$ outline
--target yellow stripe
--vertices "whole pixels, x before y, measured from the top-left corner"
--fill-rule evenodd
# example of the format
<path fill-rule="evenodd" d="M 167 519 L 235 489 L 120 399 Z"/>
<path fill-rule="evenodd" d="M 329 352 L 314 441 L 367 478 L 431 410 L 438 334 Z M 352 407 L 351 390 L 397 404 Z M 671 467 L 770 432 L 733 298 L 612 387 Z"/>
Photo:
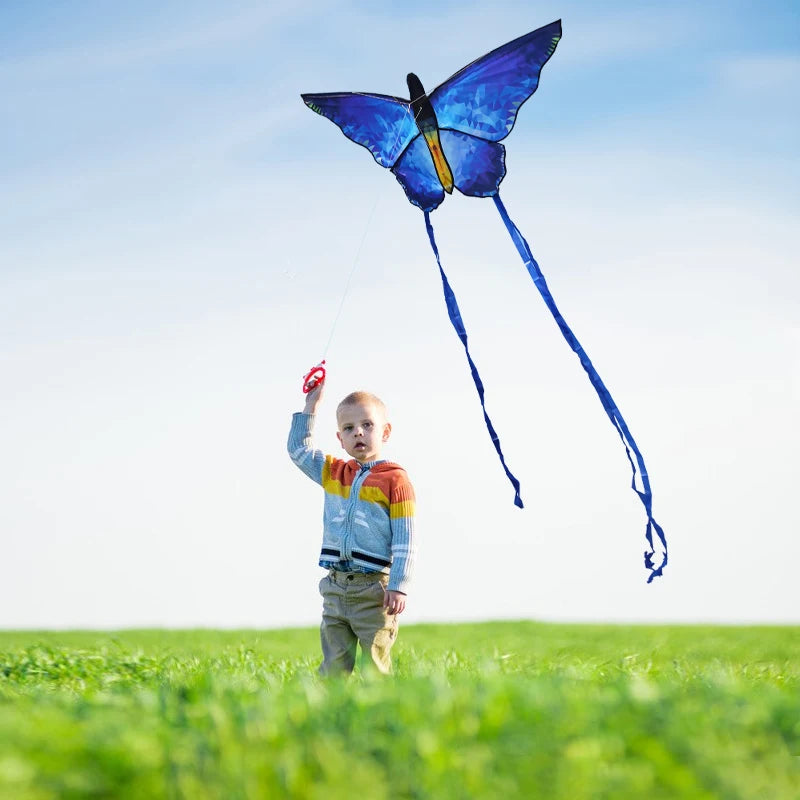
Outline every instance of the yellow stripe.
<path fill-rule="evenodd" d="M 377 487 L 370 487 L 362 486 L 359 492 L 359 499 L 364 501 L 371 502 L 381 505 L 385 508 L 388 509 L 390 505 L 388 498 L 381 488 Z"/>
<path fill-rule="evenodd" d="M 327 458 L 322 470 L 322 483 L 324 490 L 328 493 L 348 499 L 350 492 L 350 486 L 345 486 L 338 480 L 331 478 L 330 462 Z"/>
<path fill-rule="evenodd" d="M 394 519 L 404 517 L 413 517 L 415 513 L 415 502 L 411 500 L 407 500 L 396 503 L 392 503 L 390 507 L 390 518 Z"/>

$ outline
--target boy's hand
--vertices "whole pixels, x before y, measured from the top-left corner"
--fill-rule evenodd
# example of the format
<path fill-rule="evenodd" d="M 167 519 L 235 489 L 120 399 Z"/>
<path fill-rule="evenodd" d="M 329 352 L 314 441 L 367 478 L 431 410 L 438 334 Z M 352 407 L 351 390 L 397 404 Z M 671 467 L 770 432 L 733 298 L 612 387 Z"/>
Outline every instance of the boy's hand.
<path fill-rule="evenodd" d="M 322 381 L 305 395 L 306 399 L 304 413 L 311 414 L 315 414 L 318 406 L 321 401 L 324 388 L 324 381 Z"/>
<path fill-rule="evenodd" d="M 389 614 L 395 615 L 402 613 L 406 604 L 406 595 L 400 592 L 392 590 L 386 590 L 384 597 L 384 602 L 383 604 Z"/>

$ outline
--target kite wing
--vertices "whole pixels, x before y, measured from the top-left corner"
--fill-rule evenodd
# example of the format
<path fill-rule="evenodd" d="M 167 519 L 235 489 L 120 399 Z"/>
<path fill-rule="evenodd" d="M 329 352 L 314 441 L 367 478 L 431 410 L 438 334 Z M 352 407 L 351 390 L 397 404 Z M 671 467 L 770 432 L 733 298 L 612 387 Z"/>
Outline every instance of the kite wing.
<path fill-rule="evenodd" d="M 500 143 L 486 140 L 461 132 L 445 129 L 440 132 L 442 144 L 452 171 L 454 185 L 463 194 L 468 196 L 483 197 L 495 195 L 506 173 L 505 162 L 505 147 Z"/>
<path fill-rule="evenodd" d="M 388 168 L 393 167 L 400 155 L 419 133 L 409 102 L 396 97 L 362 93 L 323 93 L 319 94 L 301 94 L 302 99 L 310 109 L 334 122 L 348 138 L 368 149 L 379 165 Z"/>
<path fill-rule="evenodd" d="M 430 96 L 440 129 L 450 129 L 491 141 L 499 141 L 506 137 L 513 127 L 518 109 L 537 89 L 541 69 L 553 54 L 561 36 L 561 22 L 559 20 L 531 32 L 496 49 L 466 66 L 435 89 Z"/>
<path fill-rule="evenodd" d="M 402 186 L 410 202 L 426 212 L 430 211 L 438 207 L 444 199 L 445 193 L 436 171 L 427 146 L 423 137 L 419 135 L 403 153 L 392 169 L 392 171 Z"/>

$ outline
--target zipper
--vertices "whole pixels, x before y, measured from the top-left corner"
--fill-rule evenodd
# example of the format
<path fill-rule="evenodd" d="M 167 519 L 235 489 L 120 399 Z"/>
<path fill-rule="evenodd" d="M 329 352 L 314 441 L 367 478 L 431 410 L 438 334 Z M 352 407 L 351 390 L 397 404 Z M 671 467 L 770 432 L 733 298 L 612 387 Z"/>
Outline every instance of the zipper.
<path fill-rule="evenodd" d="M 345 519 L 345 530 L 342 538 L 341 551 L 341 558 L 347 560 L 351 560 L 352 556 L 351 551 L 351 541 L 353 529 L 353 520 L 360 491 L 360 488 L 372 466 L 361 466 L 359 474 L 355 477 L 351 487 Z"/>

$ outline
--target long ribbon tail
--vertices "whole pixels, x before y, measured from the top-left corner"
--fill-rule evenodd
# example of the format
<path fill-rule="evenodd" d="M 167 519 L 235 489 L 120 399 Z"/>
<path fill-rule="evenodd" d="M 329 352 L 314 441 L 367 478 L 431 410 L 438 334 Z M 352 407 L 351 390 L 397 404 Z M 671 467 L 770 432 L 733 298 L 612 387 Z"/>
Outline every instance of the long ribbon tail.
<path fill-rule="evenodd" d="M 498 194 L 494 194 L 493 199 L 503 221 L 529 273 L 567 342 L 578 357 L 608 416 L 622 440 L 633 474 L 631 486 L 643 503 L 647 516 L 646 539 L 650 548 L 644 552 L 644 565 L 650 572 L 648 583 L 661 574 L 667 563 L 667 545 L 663 530 L 654 519 L 652 513 L 652 495 L 649 478 L 643 457 L 620 411 L 583 348 L 559 311 L 551 294 L 538 264 L 534 258 L 527 242 L 509 216 Z M 653 558 L 655 551 L 653 540 L 653 531 L 657 536 L 663 549 L 661 562 L 656 568 Z M 638 465 L 642 489 L 636 487 L 636 465 Z M 631 450 L 635 456 L 636 464 L 631 456 Z"/>
<path fill-rule="evenodd" d="M 521 509 L 523 504 L 520 494 L 520 483 L 511 472 L 506 464 L 499 438 L 486 411 L 484 393 L 484 387 L 476 366 L 469 352 L 467 335 L 464 323 L 454 293 L 444 272 L 441 263 L 438 248 L 435 241 L 433 229 L 428 211 L 424 212 L 427 232 L 440 272 L 448 314 L 451 322 L 457 334 L 463 345 L 483 411 L 485 423 L 504 470 L 515 491 L 514 504 Z"/>

